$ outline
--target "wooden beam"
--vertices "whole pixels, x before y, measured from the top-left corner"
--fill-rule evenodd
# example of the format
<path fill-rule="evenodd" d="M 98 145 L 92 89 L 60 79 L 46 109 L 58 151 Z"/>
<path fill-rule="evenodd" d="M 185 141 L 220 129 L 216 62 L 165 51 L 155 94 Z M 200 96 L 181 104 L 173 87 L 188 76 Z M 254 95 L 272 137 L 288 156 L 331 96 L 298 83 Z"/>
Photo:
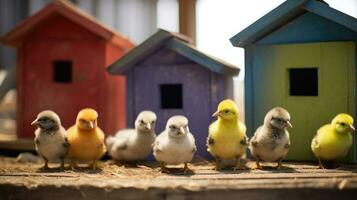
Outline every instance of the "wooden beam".
<path fill-rule="evenodd" d="M 356 32 L 357 32 L 357 21 L 355 18 L 330 7 L 324 3 L 320 2 L 310 1 L 304 5 L 304 8 L 309 11 L 319 15 L 339 24 L 340 24 Z"/>
<path fill-rule="evenodd" d="M 179 29 L 180 33 L 181 33 L 188 36 L 192 39 L 195 44 L 196 40 L 196 0 L 179 0 Z"/>
<path fill-rule="evenodd" d="M 186 43 L 174 38 L 173 38 L 165 44 L 165 48 L 166 47 L 187 58 L 203 66 L 203 67 L 207 67 L 210 70 L 217 73 L 231 75 L 238 75 L 240 70 L 240 69 L 230 64 L 226 63 L 222 61 L 219 61 L 210 56 L 207 55 L 199 51 L 191 45 L 186 44 Z"/>
<path fill-rule="evenodd" d="M 271 11 L 243 30 L 231 38 L 230 40 L 233 45 L 237 47 L 243 47 L 255 41 L 256 39 L 261 37 L 267 33 L 283 23 L 289 18 L 296 15 L 301 8 L 301 6 L 309 0 L 295 0 L 293 1 L 286 1 Z"/>
<path fill-rule="evenodd" d="M 31 139 L 17 139 L 15 140 L 0 140 L 0 149 L 3 150 L 9 150 L 28 151 L 33 151 L 35 150 L 35 146 L 33 140 Z"/>
<path fill-rule="evenodd" d="M 307 163 L 284 163 L 284 168 L 279 170 L 273 169 L 274 163 L 266 163 L 263 170 L 241 170 L 237 171 L 225 170 L 221 171 L 211 170 L 215 164 L 201 160 L 197 163 L 190 164 L 191 172 L 183 173 L 182 166 L 170 167 L 169 174 L 159 172 L 157 163 L 144 163 L 134 167 L 118 165 L 113 162 L 100 162 L 101 170 L 92 170 L 85 167 L 81 167 L 73 171 L 68 169 L 62 170 L 58 169 L 58 163 L 50 164 L 51 170 L 41 170 L 42 163 L 18 163 L 15 158 L 0 157 L 0 199 L 33 199 L 43 199 L 49 195 L 51 200 L 94 199 L 104 199 L 108 200 L 121 199 L 143 199 L 147 200 L 166 199 L 188 199 L 195 200 L 236 199 L 240 196 L 246 199 L 262 199 L 273 200 L 279 198 L 293 200 L 300 200 L 353 199 L 352 197 L 357 195 L 357 165 L 342 165 L 337 169 L 317 169 L 316 164 L 312 165 Z M 250 167 L 255 166 L 255 162 L 249 161 L 245 166 Z"/>

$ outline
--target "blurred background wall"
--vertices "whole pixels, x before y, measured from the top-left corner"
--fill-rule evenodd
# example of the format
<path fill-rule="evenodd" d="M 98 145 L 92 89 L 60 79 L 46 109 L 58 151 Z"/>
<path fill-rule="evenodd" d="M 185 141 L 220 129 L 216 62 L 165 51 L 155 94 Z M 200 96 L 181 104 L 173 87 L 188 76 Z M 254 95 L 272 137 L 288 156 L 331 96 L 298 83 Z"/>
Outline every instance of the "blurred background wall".
<path fill-rule="evenodd" d="M 171 31 L 178 31 L 178 0 L 73 0 L 71 1 L 82 9 L 98 19 L 105 24 L 117 30 L 137 44 L 141 42 L 156 31 L 157 27 L 164 28 Z M 0 0 L 0 34 L 1 36 L 10 30 L 20 21 L 36 12 L 52 0 Z M 16 53 L 14 49 L 0 45 L 0 67 L 2 69 L 11 67 L 15 64 Z"/>

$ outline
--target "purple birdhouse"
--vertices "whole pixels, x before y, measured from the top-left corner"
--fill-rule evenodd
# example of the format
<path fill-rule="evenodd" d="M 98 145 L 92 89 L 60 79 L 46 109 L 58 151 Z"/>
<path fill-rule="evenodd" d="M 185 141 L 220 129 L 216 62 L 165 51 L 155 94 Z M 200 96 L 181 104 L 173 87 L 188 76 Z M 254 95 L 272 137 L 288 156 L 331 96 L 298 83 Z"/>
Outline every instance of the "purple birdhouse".
<path fill-rule="evenodd" d="M 207 55 L 197 50 L 188 38 L 183 35 L 168 32 L 164 30 L 160 30 L 134 49 L 133 49 L 109 67 L 108 70 L 112 75 L 126 75 L 126 80 L 127 126 L 132 127 L 137 114 L 143 110 L 150 110 L 155 112 L 158 117 L 156 132 L 159 133 L 165 129 L 165 125 L 168 118 L 174 115 L 185 115 L 189 120 L 189 125 L 191 132 L 195 135 L 199 156 L 208 157 L 205 144 L 209 125 L 213 119 L 211 116 L 220 101 L 226 98 L 233 98 L 233 77 L 239 73 L 239 68 Z"/>

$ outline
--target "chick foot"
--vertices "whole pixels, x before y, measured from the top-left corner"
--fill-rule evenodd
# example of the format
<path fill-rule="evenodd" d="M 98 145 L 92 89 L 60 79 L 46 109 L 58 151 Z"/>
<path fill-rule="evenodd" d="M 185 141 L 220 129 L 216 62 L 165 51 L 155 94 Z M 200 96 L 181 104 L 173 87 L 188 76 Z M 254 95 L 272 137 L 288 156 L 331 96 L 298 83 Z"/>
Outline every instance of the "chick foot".
<path fill-rule="evenodd" d="M 260 165 L 260 161 L 257 161 L 256 164 L 256 166 L 251 169 L 256 170 L 258 169 L 261 170 L 264 168 Z"/>
<path fill-rule="evenodd" d="M 72 160 L 71 159 L 70 168 L 71 169 L 73 170 L 78 168 L 78 164 L 77 166 L 76 161 Z"/>
<path fill-rule="evenodd" d="M 282 161 L 283 160 L 279 160 L 277 166 L 274 168 L 278 169 L 282 169 L 283 168 Z"/>
<path fill-rule="evenodd" d="M 325 169 L 325 168 L 320 158 L 318 158 L 318 166 L 319 164 L 318 168 L 321 169 Z"/>
<path fill-rule="evenodd" d="M 190 170 L 188 166 L 188 163 L 184 163 L 184 170 L 183 171 L 185 175 L 187 173 L 190 172 Z"/>
<path fill-rule="evenodd" d="M 65 170 L 65 165 L 64 160 L 65 159 L 61 158 L 61 164 L 59 168 L 59 169 L 64 170 Z"/>
<path fill-rule="evenodd" d="M 93 170 L 95 170 L 99 168 L 98 163 L 97 165 L 97 160 L 94 160 L 90 166 L 92 169 Z"/>
<path fill-rule="evenodd" d="M 166 168 L 165 163 L 161 162 L 160 165 L 160 169 L 161 173 L 170 173 L 170 171 Z"/>
<path fill-rule="evenodd" d="M 45 170 L 51 169 L 48 167 L 48 160 L 47 159 L 43 157 L 43 158 L 45 161 L 44 167 L 43 165 L 40 169 Z"/>
<path fill-rule="evenodd" d="M 240 159 L 238 158 L 236 162 L 238 163 L 236 165 L 233 169 L 233 171 L 242 170 L 248 169 L 243 165 L 245 164 L 242 164 Z"/>
<path fill-rule="evenodd" d="M 218 158 L 216 158 L 215 167 L 212 169 L 217 171 L 221 170 L 221 160 Z"/>

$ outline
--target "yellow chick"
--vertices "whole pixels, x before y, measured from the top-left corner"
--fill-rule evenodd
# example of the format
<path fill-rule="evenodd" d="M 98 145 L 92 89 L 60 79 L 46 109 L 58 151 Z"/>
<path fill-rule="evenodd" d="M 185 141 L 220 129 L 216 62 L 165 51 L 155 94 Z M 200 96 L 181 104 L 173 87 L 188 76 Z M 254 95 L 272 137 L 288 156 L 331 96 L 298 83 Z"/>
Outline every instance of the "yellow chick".
<path fill-rule="evenodd" d="M 324 160 L 329 161 L 333 161 L 345 157 L 352 145 L 353 141 L 352 133 L 356 130 L 353 125 L 353 119 L 350 115 L 346 114 L 339 114 L 332 120 L 331 124 L 325 125 L 318 129 L 317 133 L 313 139 L 311 144 L 311 148 L 313 152 L 317 158 L 319 162 L 319 167 L 324 168 L 322 161 Z"/>
<path fill-rule="evenodd" d="M 209 134 L 207 140 L 207 150 L 216 160 L 216 165 L 215 169 L 218 170 L 221 168 L 221 160 L 230 160 L 234 159 L 237 164 L 233 169 L 242 169 L 244 168 L 241 164 L 240 160 L 241 156 L 245 154 L 246 149 L 248 145 L 248 141 L 246 135 L 246 127 L 243 123 L 239 121 L 239 112 L 237 106 L 234 101 L 228 99 L 221 102 L 220 103 L 216 112 L 211 116 L 219 118 L 209 126 Z"/>
<path fill-rule="evenodd" d="M 95 110 L 90 108 L 86 108 L 81 110 L 77 115 L 76 124 L 71 127 L 67 130 L 67 136 L 69 144 L 69 150 L 68 155 L 71 160 L 71 167 L 77 167 L 76 161 L 91 162 L 90 166 L 95 170 L 97 166 L 95 162 L 102 157 L 106 150 L 104 143 L 105 136 L 102 130 L 98 127 L 97 122 L 98 114 Z"/>

